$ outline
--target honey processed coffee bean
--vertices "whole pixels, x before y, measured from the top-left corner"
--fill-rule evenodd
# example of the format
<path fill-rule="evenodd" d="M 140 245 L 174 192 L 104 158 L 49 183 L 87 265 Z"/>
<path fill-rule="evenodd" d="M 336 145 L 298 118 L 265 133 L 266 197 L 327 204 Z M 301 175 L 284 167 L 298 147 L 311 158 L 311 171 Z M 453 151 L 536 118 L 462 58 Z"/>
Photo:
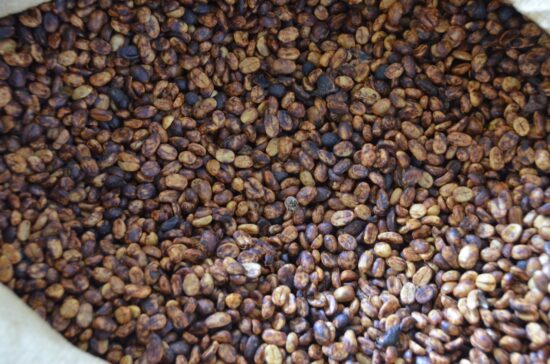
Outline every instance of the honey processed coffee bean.
<path fill-rule="evenodd" d="M 549 146 L 550 36 L 499 0 L 295 0 L 145 1 L 67 0 L 50 2 L 0 20 L 0 280 L 73 344 L 112 363 L 269 363 L 547 363 L 550 359 L 550 150 Z"/>

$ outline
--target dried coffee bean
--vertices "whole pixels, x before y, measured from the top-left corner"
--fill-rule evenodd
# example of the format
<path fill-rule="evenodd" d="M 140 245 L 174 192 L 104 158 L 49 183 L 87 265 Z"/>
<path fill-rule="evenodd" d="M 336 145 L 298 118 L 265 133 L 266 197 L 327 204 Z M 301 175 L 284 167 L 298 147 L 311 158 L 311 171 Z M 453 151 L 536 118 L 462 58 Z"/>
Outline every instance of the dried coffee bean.
<path fill-rule="evenodd" d="M 0 282 L 13 290 L 72 343 L 112 363 L 308 363 L 335 362 L 382 363 L 508 363 L 547 362 L 550 265 L 550 154 L 548 132 L 550 70 L 548 34 L 499 1 L 461 0 L 423 2 L 406 0 L 330 1 L 108 1 L 50 2 L 2 19 L 0 30 Z"/>

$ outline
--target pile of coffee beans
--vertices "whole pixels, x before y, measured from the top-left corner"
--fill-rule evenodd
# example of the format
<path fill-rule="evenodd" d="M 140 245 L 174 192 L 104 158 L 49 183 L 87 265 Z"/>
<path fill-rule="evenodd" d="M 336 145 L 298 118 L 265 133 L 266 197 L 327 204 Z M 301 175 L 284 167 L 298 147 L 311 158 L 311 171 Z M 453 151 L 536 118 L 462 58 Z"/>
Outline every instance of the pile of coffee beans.
<path fill-rule="evenodd" d="M 0 20 L 0 280 L 75 345 L 113 363 L 374 363 L 546 363 L 550 357 L 550 120 L 550 36 L 498 0 L 57 0 Z"/>

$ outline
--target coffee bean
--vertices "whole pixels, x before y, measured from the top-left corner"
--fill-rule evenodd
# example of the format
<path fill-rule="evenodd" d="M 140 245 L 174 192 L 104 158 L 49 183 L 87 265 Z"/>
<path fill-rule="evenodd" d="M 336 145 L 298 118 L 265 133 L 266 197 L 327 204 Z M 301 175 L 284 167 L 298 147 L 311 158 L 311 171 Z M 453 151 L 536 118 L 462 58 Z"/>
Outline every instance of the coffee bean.
<path fill-rule="evenodd" d="M 0 25 L 0 242 L 0 282 L 14 291 L 70 342 L 110 362 L 226 362 L 231 363 L 396 362 L 548 362 L 548 299 L 550 276 L 550 215 L 548 106 L 550 68 L 547 34 L 507 5 L 479 0 L 419 1 L 221 1 L 110 2 L 91 0 L 77 3 L 57 1 L 4 18 Z"/>
<path fill-rule="evenodd" d="M 335 92 L 338 90 L 332 79 L 328 76 L 324 74 L 317 79 L 316 84 L 316 89 L 315 91 L 317 95 L 322 96 L 320 97 L 326 96 Z"/>

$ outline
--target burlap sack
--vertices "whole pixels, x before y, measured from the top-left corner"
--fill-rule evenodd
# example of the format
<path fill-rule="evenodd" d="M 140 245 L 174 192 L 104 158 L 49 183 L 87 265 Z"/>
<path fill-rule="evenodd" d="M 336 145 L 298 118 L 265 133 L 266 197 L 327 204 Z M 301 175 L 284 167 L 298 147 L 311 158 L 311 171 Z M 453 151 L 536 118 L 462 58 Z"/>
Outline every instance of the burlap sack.
<path fill-rule="evenodd" d="M 31 309 L 20 300 L 11 290 L 0 284 L 0 363 L 21 364 L 107 364 L 107 363 L 71 345 L 64 337 L 54 330 Z"/>
<path fill-rule="evenodd" d="M 60 334 L 56 332 L 34 312 L 9 290 L 0 284 L 0 332 L 2 336 L 0 340 L 0 361 L 13 364 L 24 364 L 28 363 L 41 364 L 51 363 L 62 364 L 80 363 L 85 364 L 102 364 L 107 363 L 74 347 L 63 338 Z M 537 23 L 550 34 L 550 0 L 504 0 L 515 6 L 517 10 Z M 0 17 L 16 13 L 45 2 L 44 0 L 0 0 Z"/>
<path fill-rule="evenodd" d="M 548 33 L 550 33 L 550 0 L 507 0 L 505 1 L 511 4 L 521 13 L 532 20 L 536 23 Z"/>
<path fill-rule="evenodd" d="M 17 13 L 29 8 L 46 2 L 47 1 L 41 0 L 0 0 L 0 17 L 8 15 Z"/>

